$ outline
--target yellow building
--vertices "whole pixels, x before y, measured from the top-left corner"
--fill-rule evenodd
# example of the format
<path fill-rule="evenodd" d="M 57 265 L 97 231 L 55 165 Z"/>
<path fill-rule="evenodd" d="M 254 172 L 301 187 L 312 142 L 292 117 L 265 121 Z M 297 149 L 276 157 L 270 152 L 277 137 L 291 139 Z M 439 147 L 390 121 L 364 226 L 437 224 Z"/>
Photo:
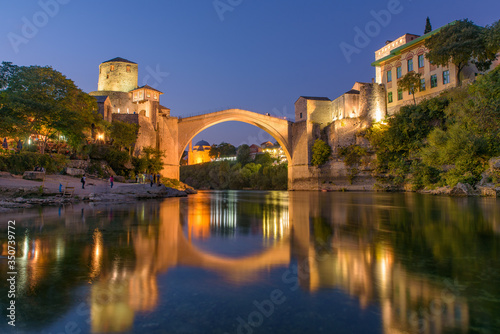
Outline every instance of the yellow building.
<path fill-rule="evenodd" d="M 457 68 L 454 64 L 450 63 L 446 66 L 438 66 L 431 64 L 425 55 L 428 51 L 425 47 L 425 40 L 441 30 L 442 27 L 422 36 L 410 34 L 406 34 L 393 41 L 387 41 L 385 46 L 375 52 L 375 57 L 376 61 L 371 64 L 376 67 L 376 82 L 385 85 L 387 93 L 387 111 L 388 115 L 392 115 L 399 110 L 400 107 L 406 104 L 413 104 L 413 97 L 409 92 L 398 89 L 397 85 L 397 81 L 408 73 L 414 71 L 421 74 L 421 85 L 416 89 L 415 96 L 417 101 L 437 95 L 443 91 L 450 88 L 457 87 Z M 472 82 L 479 71 L 473 64 L 470 64 L 461 71 L 462 83 Z M 451 25 L 456 23 L 454 22 L 448 24 Z"/>
<path fill-rule="evenodd" d="M 188 153 L 188 165 L 200 164 L 203 163 L 210 162 L 211 158 L 209 154 L 211 147 L 209 143 L 203 140 L 202 140 L 195 144 L 197 145 L 192 146 L 192 142 L 190 143 Z"/>

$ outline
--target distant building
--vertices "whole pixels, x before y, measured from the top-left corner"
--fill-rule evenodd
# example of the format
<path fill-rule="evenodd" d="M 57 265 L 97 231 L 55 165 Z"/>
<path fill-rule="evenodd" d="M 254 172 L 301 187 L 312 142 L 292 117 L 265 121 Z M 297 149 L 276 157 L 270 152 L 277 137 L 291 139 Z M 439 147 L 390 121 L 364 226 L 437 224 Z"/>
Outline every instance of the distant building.
<path fill-rule="evenodd" d="M 262 148 L 255 144 L 252 144 L 250 147 L 250 156 L 252 160 L 255 160 L 256 155 L 261 153 L 262 152 Z"/>
<path fill-rule="evenodd" d="M 269 141 L 268 141 L 261 144 L 262 152 L 263 153 L 268 153 L 272 158 L 277 160 L 278 164 L 279 163 L 287 162 L 287 158 L 285 153 L 281 146 L 278 143 L 274 144 Z"/>
<path fill-rule="evenodd" d="M 417 101 L 437 95 L 443 91 L 450 88 L 457 87 L 458 83 L 456 78 L 457 68 L 454 64 L 450 63 L 446 66 L 438 66 L 431 64 L 425 55 L 428 51 L 425 47 L 425 41 L 433 35 L 439 32 L 443 27 L 442 27 L 422 36 L 410 34 L 406 34 L 393 41 L 387 41 L 385 46 L 375 52 L 375 60 L 372 64 L 376 69 L 376 82 L 385 86 L 387 94 L 387 110 L 389 115 L 393 115 L 402 105 L 413 103 L 413 97 L 409 92 L 398 89 L 397 84 L 398 80 L 408 73 L 414 71 L 421 74 L 421 81 L 420 86 L 416 88 L 415 97 Z M 470 64 L 462 70 L 461 75 L 463 83 L 474 81 L 476 76 L 479 72 L 473 64 Z M 497 60 L 492 67 L 498 65 Z M 454 21 L 448 24 L 451 25 L 456 23 Z"/>
<path fill-rule="evenodd" d="M 211 161 L 210 152 L 211 147 L 209 143 L 203 140 L 202 140 L 198 142 L 193 147 L 192 142 L 191 142 L 189 146 L 188 155 L 188 165 L 192 165 L 204 163 L 209 162 Z"/>

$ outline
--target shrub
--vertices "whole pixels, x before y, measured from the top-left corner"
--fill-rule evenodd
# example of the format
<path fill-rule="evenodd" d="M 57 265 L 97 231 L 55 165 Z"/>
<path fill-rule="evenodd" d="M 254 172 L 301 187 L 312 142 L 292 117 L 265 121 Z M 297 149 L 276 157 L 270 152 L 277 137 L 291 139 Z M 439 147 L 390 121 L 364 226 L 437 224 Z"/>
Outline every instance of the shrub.
<path fill-rule="evenodd" d="M 312 150 L 312 157 L 311 164 L 314 166 L 320 166 L 324 164 L 328 161 L 330 157 L 332 152 L 331 148 L 327 143 L 320 139 L 316 139 L 316 140 L 313 145 Z"/>
<path fill-rule="evenodd" d="M 14 174 L 22 174 L 26 171 L 32 171 L 37 166 L 45 168 L 47 173 L 60 173 L 66 165 L 67 159 L 64 155 L 54 154 L 43 154 L 31 152 L 22 152 L 0 157 L 0 168 Z"/>

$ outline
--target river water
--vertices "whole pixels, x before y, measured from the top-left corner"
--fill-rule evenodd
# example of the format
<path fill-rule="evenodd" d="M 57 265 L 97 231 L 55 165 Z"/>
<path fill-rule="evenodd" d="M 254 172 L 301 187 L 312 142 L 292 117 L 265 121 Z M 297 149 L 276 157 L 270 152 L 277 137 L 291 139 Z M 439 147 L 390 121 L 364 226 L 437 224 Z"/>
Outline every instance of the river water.
<path fill-rule="evenodd" d="M 450 198 L 413 194 L 221 191 L 204 192 L 184 198 L 176 198 L 123 205 L 91 205 L 70 206 L 3 215 L 0 225 L 3 252 L 0 261 L 2 319 L 0 325 L 0 333 L 346 333 L 500 333 L 500 200 L 488 198 Z M 15 298 L 8 298 L 7 220 L 15 220 L 17 248 Z M 11 300 L 15 301 L 15 328 L 8 325 L 7 308 Z"/>

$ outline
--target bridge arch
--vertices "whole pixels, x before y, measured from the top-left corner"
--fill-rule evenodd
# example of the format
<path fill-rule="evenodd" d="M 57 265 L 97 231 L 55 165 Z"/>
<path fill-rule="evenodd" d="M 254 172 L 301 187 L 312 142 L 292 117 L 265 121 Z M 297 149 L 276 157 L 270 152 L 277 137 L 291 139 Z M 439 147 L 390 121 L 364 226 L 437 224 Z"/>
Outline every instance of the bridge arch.
<path fill-rule="evenodd" d="M 182 154 L 192 139 L 204 130 L 217 124 L 230 121 L 237 121 L 253 125 L 269 133 L 280 145 L 283 149 L 288 160 L 290 162 L 292 158 L 291 136 L 292 132 L 291 127 L 292 122 L 288 120 L 240 109 L 228 109 L 222 111 L 184 118 L 180 118 L 178 122 L 178 162 L 182 158 Z"/>

